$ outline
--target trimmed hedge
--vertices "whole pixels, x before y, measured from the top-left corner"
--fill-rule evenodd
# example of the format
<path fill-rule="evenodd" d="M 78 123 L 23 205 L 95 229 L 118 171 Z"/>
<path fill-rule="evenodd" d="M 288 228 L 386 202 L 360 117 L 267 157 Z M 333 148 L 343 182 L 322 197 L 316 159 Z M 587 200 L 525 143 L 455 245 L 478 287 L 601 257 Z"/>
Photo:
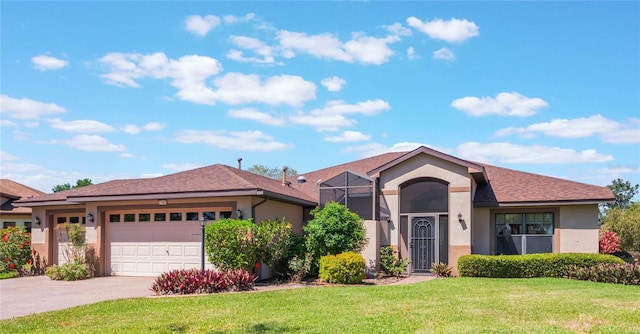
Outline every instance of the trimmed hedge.
<path fill-rule="evenodd" d="M 565 277 L 570 279 L 583 280 L 606 283 L 610 283 L 628 285 L 640 285 L 640 265 L 627 263 L 618 263 L 614 264 L 608 263 L 602 263 L 592 267 L 578 267 L 576 266 L 568 268 L 565 273 Z"/>
<path fill-rule="evenodd" d="M 320 279 L 329 283 L 350 284 L 354 284 L 361 283 L 365 276 L 366 263 L 362 255 L 352 252 L 346 252 L 335 255 L 328 255 L 321 257 L 319 275 Z"/>
<path fill-rule="evenodd" d="M 513 255 L 466 255 L 459 258 L 458 263 L 458 272 L 460 276 L 477 277 L 504 278 L 556 277 L 563 277 L 567 268 L 576 267 L 589 267 L 604 263 L 624 263 L 620 258 L 611 255 L 599 254 L 569 253 L 551 254 L 547 253 L 545 254 Z"/>

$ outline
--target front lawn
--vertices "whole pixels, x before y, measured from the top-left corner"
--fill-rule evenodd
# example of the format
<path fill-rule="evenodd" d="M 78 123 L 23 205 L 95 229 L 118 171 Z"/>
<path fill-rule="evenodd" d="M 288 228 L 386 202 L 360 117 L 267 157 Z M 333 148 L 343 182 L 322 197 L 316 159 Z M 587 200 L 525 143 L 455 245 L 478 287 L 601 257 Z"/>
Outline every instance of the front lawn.
<path fill-rule="evenodd" d="M 228 293 L 208 296 L 148 298 L 103 302 L 92 305 L 1 321 L 0 328 L 7 333 L 29 332 L 68 333 L 146 332 L 177 333 L 263 333 L 296 332 L 319 333 L 360 333 L 469 332 L 515 332 L 526 333 L 539 332 L 568 333 L 577 332 L 640 333 L 640 287 L 546 278 L 519 279 L 453 278 L 434 280 L 410 285 L 317 287 L 263 292 Z"/>

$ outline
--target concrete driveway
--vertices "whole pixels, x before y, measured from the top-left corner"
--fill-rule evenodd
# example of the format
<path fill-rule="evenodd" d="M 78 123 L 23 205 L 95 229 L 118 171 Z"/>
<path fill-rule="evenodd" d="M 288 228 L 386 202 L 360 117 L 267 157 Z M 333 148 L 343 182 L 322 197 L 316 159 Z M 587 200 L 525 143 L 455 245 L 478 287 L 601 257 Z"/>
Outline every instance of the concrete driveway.
<path fill-rule="evenodd" d="M 117 276 L 92 278 L 85 280 L 69 282 L 63 281 L 54 281 L 45 276 L 25 277 L 0 280 L 0 319 L 6 319 L 30 314 L 63 309 L 76 306 L 95 303 L 100 301 L 127 298 L 152 296 L 153 292 L 149 290 L 156 277 L 125 277 Z"/>

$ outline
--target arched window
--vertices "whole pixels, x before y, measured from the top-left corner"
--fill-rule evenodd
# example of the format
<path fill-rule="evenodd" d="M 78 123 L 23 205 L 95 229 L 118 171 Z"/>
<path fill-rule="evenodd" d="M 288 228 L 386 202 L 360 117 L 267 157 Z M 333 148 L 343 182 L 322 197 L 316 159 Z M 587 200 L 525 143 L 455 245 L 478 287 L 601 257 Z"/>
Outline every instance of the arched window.
<path fill-rule="evenodd" d="M 448 212 L 448 183 L 440 180 L 428 178 L 421 178 L 404 183 L 400 187 L 400 213 L 416 213 L 439 212 Z"/>

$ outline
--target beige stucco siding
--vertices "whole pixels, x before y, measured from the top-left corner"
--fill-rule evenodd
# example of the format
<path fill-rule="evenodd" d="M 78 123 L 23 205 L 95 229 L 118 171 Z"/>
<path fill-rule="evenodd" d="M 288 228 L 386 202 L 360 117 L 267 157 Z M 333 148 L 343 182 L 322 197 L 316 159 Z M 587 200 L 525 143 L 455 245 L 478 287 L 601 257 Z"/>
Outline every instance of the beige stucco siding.
<path fill-rule="evenodd" d="M 588 205 L 564 206 L 560 207 L 559 232 L 560 236 L 559 240 L 560 248 L 559 252 L 571 252 L 594 253 L 598 253 L 598 231 L 599 227 L 598 216 L 598 207 L 594 204 Z"/>
<path fill-rule="evenodd" d="M 472 234 L 472 253 L 477 254 L 483 254 L 487 255 L 492 253 L 491 248 L 491 242 L 492 234 L 490 211 L 488 208 L 475 208 L 473 211 L 473 225 L 471 226 Z"/>
<path fill-rule="evenodd" d="M 294 233 L 302 234 L 303 218 L 303 210 L 301 206 L 269 199 L 265 202 L 255 207 L 255 222 L 258 223 L 264 220 L 279 220 L 284 218 L 292 224 Z M 254 205 L 263 201 L 263 199 L 256 197 L 254 200 Z M 251 210 L 250 207 L 248 213 Z"/>
<path fill-rule="evenodd" d="M 364 257 L 368 272 L 373 272 L 377 271 L 377 264 L 379 263 L 380 233 L 380 226 L 381 222 L 373 220 L 365 220 L 364 223 L 366 234 L 367 243 L 361 253 Z M 382 223 L 387 224 L 386 221 Z"/>

